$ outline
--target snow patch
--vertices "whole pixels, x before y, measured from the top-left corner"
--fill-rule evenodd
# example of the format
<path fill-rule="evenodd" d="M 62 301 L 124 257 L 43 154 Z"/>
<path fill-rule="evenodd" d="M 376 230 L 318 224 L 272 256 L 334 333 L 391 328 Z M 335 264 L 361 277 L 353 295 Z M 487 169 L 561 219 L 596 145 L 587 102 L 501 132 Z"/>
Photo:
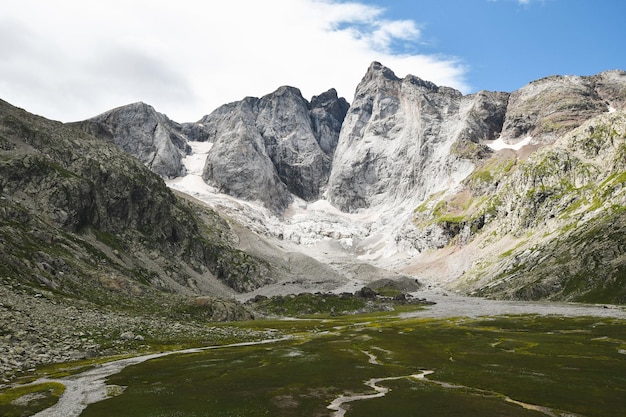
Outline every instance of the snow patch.
<path fill-rule="evenodd" d="M 201 142 L 189 141 L 188 143 L 192 149 L 192 153 L 183 158 L 183 163 L 186 169 L 187 173 L 194 175 L 201 175 L 205 165 L 208 153 L 214 144 L 210 142 Z"/>
<path fill-rule="evenodd" d="M 501 137 L 495 140 L 490 143 L 486 142 L 486 145 L 493 150 L 498 151 L 503 149 L 507 149 L 520 150 L 524 146 L 529 145 L 533 138 L 530 136 L 528 136 L 523 139 L 515 144 L 511 144 L 505 143 Z"/>

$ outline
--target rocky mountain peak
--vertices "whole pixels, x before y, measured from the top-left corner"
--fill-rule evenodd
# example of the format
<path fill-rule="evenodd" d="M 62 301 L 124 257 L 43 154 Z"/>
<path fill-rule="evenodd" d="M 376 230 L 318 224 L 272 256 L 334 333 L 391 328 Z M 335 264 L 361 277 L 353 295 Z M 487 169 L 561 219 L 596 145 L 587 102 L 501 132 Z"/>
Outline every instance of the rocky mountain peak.
<path fill-rule="evenodd" d="M 396 81 L 400 80 L 391 69 L 376 61 L 375 61 L 370 64 L 362 82 L 365 82 L 380 78 L 385 79 L 392 81 Z"/>
<path fill-rule="evenodd" d="M 450 186 L 469 174 L 473 168 L 472 160 L 481 150 L 475 146 L 466 146 L 466 142 L 476 143 L 493 138 L 494 133 L 500 131 L 508 96 L 489 93 L 465 97 L 455 89 L 438 86 L 410 74 L 401 80 L 390 70 L 375 61 L 357 87 L 354 100 L 343 124 L 329 182 L 327 198 L 342 211 L 353 211 L 383 204 L 397 203 L 410 199 L 419 199 Z"/>
<path fill-rule="evenodd" d="M 376 61 L 371 63 L 357 90 L 358 91 L 363 89 L 365 85 L 374 85 L 378 83 L 383 83 L 387 81 L 408 83 L 414 86 L 421 87 L 427 90 L 435 92 L 439 91 L 440 88 L 435 83 L 421 79 L 417 76 L 409 74 L 406 77 L 402 78 L 397 77 L 393 71 L 379 62 Z M 440 87 L 445 90 L 459 96 L 461 93 L 449 87 Z"/>
<path fill-rule="evenodd" d="M 285 85 L 272 93 L 260 98 L 248 97 L 239 102 L 232 103 L 221 107 L 200 121 L 207 140 L 215 142 L 208 155 L 203 175 L 205 181 L 225 193 L 250 201 L 258 201 L 278 213 L 282 212 L 292 200 L 292 195 L 310 201 L 317 199 L 327 182 L 341 126 L 348 107 L 346 100 L 337 96 L 336 91 L 330 90 L 313 98 L 311 103 L 302 97 L 300 90 Z"/>
<path fill-rule="evenodd" d="M 108 111 L 83 122 L 76 123 L 75 126 L 93 135 L 113 142 L 125 151 L 136 157 L 150 169 L 163 177 L 168 178 L 184 175 L 185 169 L 181 161 L 182 156 L 190 153 L 191 149 L 187 143 L 187 137 L 183 134 L 181 125 L 170 120 L 166 115 L 159 113 L 151 106 L 142 102 L 137 102 Z"/>

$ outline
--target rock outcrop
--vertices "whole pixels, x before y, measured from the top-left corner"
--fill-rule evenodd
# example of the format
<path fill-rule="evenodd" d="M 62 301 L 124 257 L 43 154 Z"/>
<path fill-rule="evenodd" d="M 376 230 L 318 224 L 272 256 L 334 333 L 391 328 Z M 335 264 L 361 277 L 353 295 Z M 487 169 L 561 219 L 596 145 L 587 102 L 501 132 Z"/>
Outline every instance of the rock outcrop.
<path fill-rule="evenodd" d="M 501 130 L 508 97 L 505 93 L 482 92 L 474 95 L 464 96 L 457 90 L 439 86 L 410 75 L 401 80 L 388 68 L 375 61 L 370 67 L 357 88 L 354 100 L 343 124 L 329 182 L 327 198 L 344 212 L 402 201 L 408 198 L 418 200 L 459 183 L 474 167 L 472 160 L 489 151 L 480 142 L 495 138 Z"/>
<path fill-rule="evenodd" d="M 590 118 L 607 111 L 611 107 L 617 109 L 623 108 L 626 83 L 626 73 L 622 71 L 609 71 L 591 77 L 583 76 L 551 76 L 530 83 L 511 94 L 502 133 L 502 139 L 509 143 L 515 143 L 527 136 L 532 137 L 535 143 L 551 143 L 567 132 L 577 127 Z"/>
<path fill-rule="evenodd" d="M 154 172 L 166 178 L 178 177 L 185 174 L 185 169 L 181 161 L 182 157 L 191 151 L 181 125 L 172 121 L 166 116 L 158 112 L 152 107 L 144 103 L 136 103 L 114 109 L 82 122 L 77 123 L 76 126 L 97 137 L 112 141 L 125 151 L 138 159 Z"/>
<path fill-rule="evenodd" d="M 209 133 L 207 139 L 215 143 L 209 153 L 203 175 L 204 180 L 223 192 L 245 200 L 262 202 L 265 206 L 280 214 L 291 201 L 293 195 L 308 201 L 317 199 L 327 182 L 340 128 L 349 104 L 332 90 L 313 98 L 310 103 L 303 98 L 299 90 L 291 87 L 281 87 L 276 91 L 259 99 L 250 97 L 221 107 L 199 121 L 203 131 Z"/>

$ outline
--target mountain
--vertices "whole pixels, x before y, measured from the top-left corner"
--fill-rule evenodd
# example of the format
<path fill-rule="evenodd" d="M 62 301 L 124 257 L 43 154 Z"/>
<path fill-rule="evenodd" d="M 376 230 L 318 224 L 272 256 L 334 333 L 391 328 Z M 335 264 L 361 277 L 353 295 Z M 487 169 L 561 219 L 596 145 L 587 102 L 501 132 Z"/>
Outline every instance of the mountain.
<path fill-rule="evenodd" d="M 97 124 L 94 119 L 84 122 L 64 124 L 30 114 L 5 102 L 0 102 L 0 176 L 2 236 L 2 264 L 0 270 L 6 276 L 28 285 L 45 288 L 65 296 L 85 298 L 98 303 L 120 298 L 120 303 L 138 304 L 146 302 L 153 294 L 157 299 L 164 293 L 192 297 L 214 295 L 231 298 L 234 294 L 251 291 L 273 282 L 288 280 L 305 281 L 311 273 L 329 281 L 341 281 L 341 277 L 326 266 L 306 256 L 290 253 L 187 195 L 176 193 L 167 187 L 162 179 L 107 135 L 90 135 Z M 109 129 L 114 132 L 132 132 L 122 142 L 140 141 L 144 144 L 130 149 L 154 148 L 149 144 L 163 139 L 159 127 L 153 130 L 149 141 L 146 135 L 132 136 L 139 132 L 147 133 L 154 120 L 168 120 L 145 104 L 133 104 L 103 114 L 102 119 L 117 120 Z M 180 135 L 181 149 L 189 147 L 186 137 Z M 294 257 L 302 267 L 292 265 Z M 167 122 L 168 127 L 179 126 L 173 122 Z"/>
<path fill-rule="evenodd" d="M 299 90 L 292 87 L 282 87 L 274 92 L 259 99 L 250 97 L 238 102 L 227 104 L 201 119 L 198 123 L 208 134 L 205 140 L 215 143 L 207 158 L 203 173 L 204 180 L 222 192 L 249 201 L 259 201 L 279 214 L 292 202 L 292 194 L 309 202 L 319 198 L 321 190 L 327 183 L 333 156 L 337 144 L 339 133 L 348 105 L 345 99 L 338 98 L 335 89 L 312 98 L 311 103 L 303 98 Z"/>
<path fill-rule="evenodd" d="M 609 232 L 622 222 L 624 167 L 623 122 L 626 99 L 626 72 L 609 71 L 592 76 L 554 76 L 536 80 L 512 93 L 483 91 L 467 95 L 410 75 L 400 79 L 388 67 L 374 61 L 360 82 L 350 105 L 332 89 L 307 101 L 296 88 L 284 86 L 261 98 L 250 97 L 223 106 L 193 123 L 177 124 L 142 102 L 122 107 L 61 129 L 80 130 L 81 154 L 89 155 L 104 145 L 110 155 L 113 143 L 168 181 L 168 186 L 191 194 L 204 204 L 163 193 L 164 202 L 150 200 L 162 194 L 125 188 L 137 201 L 126 202 L 124 192 L 109 190 L 109 177 L 116 177 L 118 153 L 98 165 L 106 168 L 108 177 L 83 161 L 84 171 L 66 168 L 68 158 L 54 158 L 54 162 L 90 184 L 69 193 L 71 200 L 52 200 L 60 209 L 51 212 L 56 226 L 81 234 L 85 229 L 116 236 L 131 226 L 141 229 L 144 215 L 167 223 L 152 229 L 148 239 L 160 238 L 159 249 L 186 263 L 176 282 L 191 293 L 254 294 L 360 285 L 378 277 L 409 276 L 461 292 L 511 298 L 541 298 L 624 303 L 623 235 Z M 203 212 L 220 239 L 211 244 L 209 253 L 188 243 L 198 241 L 190 230 L 207 230 L 196 217 Z M 166 206 L 175 212 L 183 200 L 196 214 L 175 215 L 184 227 L 163 213 L 143 214 Z M 164 188 L 161 180 L 136 167 L 120 170 L 142 173 L 130 183 L 154 182 L 150 190 Z M 147 244 L 137 237 L 123 237 L 134 245 Z M 204 167 L 189 170 L 192 159 Z M 208 281 L 195 277 L 198 273 L 212 276 Z M 38 202 L 37 210 L 52 210 Z M 198 154 L 198 143 L 207 145 Z M 37 195 L 59 194 L 50 190 Z"/>
<path fill-rule="evenodd" d="M 411 75 L 399 79 L 388 67 L 374 61 L 359 84 L 350 105 L 332 89 L 308 102 L 295 87 L 283 87 L 261 98 L 250 97 L 222 106 L 196 123 L 172 124 L 188 143 L 212 142 L 201 176 L 204 182 L 182 189 L 288 250 L 309 255 L 348 279 L 363 282 L 385 273 L 408 275 L 462 292 L 510 298 L 555 299 L 626 303 L 623 238 L 621 233 L 608 233 L 623 224 L 624 140 L 623 122 L 626 99 L 626 72 L 612 70 L 591 76 L 553 76 L 534 81 L 512 93 L 486 91 L 465 95 L 451 88 L 439 86 Z M 359 277 L 351 271 L 363 271 L 362 265 L 371 265 L 376 272 Z M 120 125 L 109 130 L 129 128 Z"/>
<path fill-rule="evenodd" d="M 342 128 L 328 187 L 328 200 L 343 211 L 354 211 L 358 209 L 400 203 L 407 199 L 421 199 L 454 185 L 471 173 L 474 167 L 471 161 L 489 152 L 480 142 L 494 138 L 501 131 L 509 94 L 487 92 L 466 96 L 451 88 L 441 87 L 413 76 L 400 79 L 389 69 L 375 61 L 370 67 L 356 90 L 355 97 Z"/>
<path fill-rule="evenodd" d="M 36 287 L 42 287 L 69 296 L 104 302 L 119 298 L 121 303 L 136 303 L 140 295 L 144 303 L 151 294 L 158 298 L 163 293 L 175 293 L 188 296 L 224 293 L 223 287 L 229 286 L 238 291 L 250 290 L 271 280 L 269 265 L 236 249 L 232 243 L 235 238 L 228 224 L 210 209 L 179 197 L 166 187 L 161 178 L 111 143 L 95 138 L 75 128 L 32 115 L 0 101 L 0 135 L 2 154 L 0 162 L 2 220 L 2 275 Z"/>
<path fill-rule="evenodd" d="M 156 112 L 154 108 L 144 103 L 136 103 L 114 109 L 77 124 L 78 127 L 94 136 L 108 140 L 116 144 L 125 151 L 138 159 L 154 172 L 166 178 L 176 177 L 186 174 L 181 158 L 190 153 L 191 149 L 187 143 L 187 136 L 183 134 L 183 127 L 179 124 L 172 121 L 166 116 L 160 113 Z"/>

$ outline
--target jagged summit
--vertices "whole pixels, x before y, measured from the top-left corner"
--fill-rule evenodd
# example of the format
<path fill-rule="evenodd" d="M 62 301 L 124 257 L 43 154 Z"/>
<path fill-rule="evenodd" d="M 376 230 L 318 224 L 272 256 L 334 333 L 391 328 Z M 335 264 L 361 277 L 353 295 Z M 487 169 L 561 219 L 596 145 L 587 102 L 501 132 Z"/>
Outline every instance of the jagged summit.
<path fill-rule="evenodd" d="M 458 94 L 462 94 L 449 87 L 439 87 L 435 83 L 425 80 L 424 80 L 417 76 L 409 74 L 402 79 L 396 76 L 394 72 L 389 68 L 379 62 L 375 61 L 370 64 L 370 65 L 366 73 L 361 82 L 361 84 L 367 84 L 377 79 L 382 79 L 392 81 L 401 81 L 433 91 L 437 91 L 441 88 L 456 92 Z M 360 87 L 357 87 L 357 91 L 361 88 Z"/>
<path fill-rule="evenodd" d="M 279 214 L 290 204 L 293 195 L 308 201 L 317 199 L 327 181 L 340 130 L 348 105 L 345 99 L 337 97 L 336 91 L 332 90 L 313 98 L 310 104 L 297 88 L 284 86 L 259 99 L 250 97 L 221 107 L 200 121 L 207 134 L 206 140 L 215 142 L 207 158 L 203 174 L 204 181 L 225 193 L 250 201 L 259 201 Z"/>
<path fill-rule="evenodd" d="M 363 78 L 362 82 L 366 82 L 371 80 L 377 78 L 381 77 L 392 81 L 396 81 L 400 80 L 391 69 L 376 61 L 375 61 L 370 64 L 364 77 Z"/>

